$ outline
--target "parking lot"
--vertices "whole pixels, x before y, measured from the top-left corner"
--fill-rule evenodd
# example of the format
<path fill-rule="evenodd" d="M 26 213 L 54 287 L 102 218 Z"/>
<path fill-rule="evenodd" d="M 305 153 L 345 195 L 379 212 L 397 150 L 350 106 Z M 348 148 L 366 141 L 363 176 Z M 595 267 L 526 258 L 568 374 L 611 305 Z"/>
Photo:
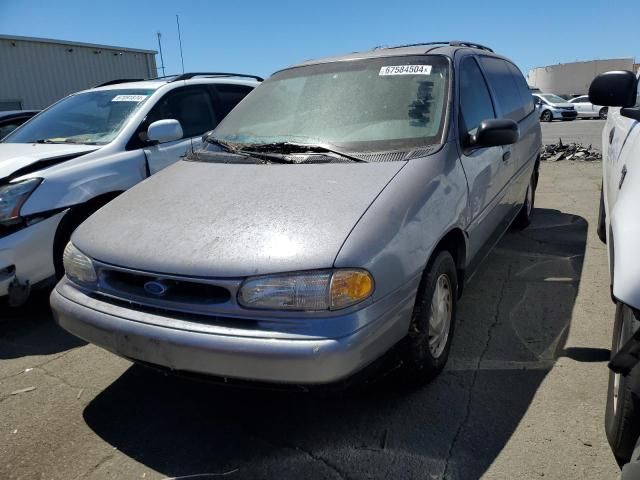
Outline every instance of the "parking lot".
<path fill-rule="evenodd" d="M 523 232 L 506 234 L 469 285 L 462 300 L 452 354 L 445 372 L 429 385 L 411 392 L 385 388 L 354 394 L 324 395 L 225 388 L 157 374 L 69 336 L 53 323 L 44 295 L 22 310 L 0 312 L 0 478 L 211 478 L 337 478 L 527 479 L 616 478 L 618 469 L 606 441 L 603 425 L 608 361 L 614 306 L 610 301 L 606 254 L 595 232 L 601 175 L 601 163 L 558 162 L 542 165 L 533 224 Z M 577 141 L 599 147 L 603 121 L 593 120 L 543 125 L 544 142 Z"/>

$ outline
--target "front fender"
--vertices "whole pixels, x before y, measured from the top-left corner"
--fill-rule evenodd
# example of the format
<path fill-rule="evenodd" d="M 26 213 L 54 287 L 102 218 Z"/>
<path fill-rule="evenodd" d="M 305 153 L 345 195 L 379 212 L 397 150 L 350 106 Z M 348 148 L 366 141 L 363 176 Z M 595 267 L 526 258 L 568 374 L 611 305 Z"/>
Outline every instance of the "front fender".
<path fill-rule="evenodd" d="M 43 212 L 61 209 L 83 203 L 102 194 L 117 191 L 125 191 L 141 181 L 146 177 L 144 153 L 140 150 L 133 150 L 84 160 L 80 159 L 45 170 L 41 174 L 37 172 L 32 175 L 44 177 L 42 184 L 35 190 L 21 209 L 21 216 L 28 216 Z"/>
<path fill-rule="evenodd" d="M 410 160 L 388 184 L 357 223 L 343 245 L 334 263 L 335 267 L 348 267 L 357 266 L 367 269 L 373 274 L 376 284 L 375 298 L 381 298 L 407 282 L 419 279 L 435 247 L 445 234 L 455 228 L 465 224 L 467 209 L 467 188 L 466 179 L 454 147 L 448 145 L 439 152 L 430 156 Z"/>
<path fill-rule="evenodd" d="M 618 301 L 640 310 L 640 250 L 639 246 L 640 238 L 640 221 L 638 223 L 637 204 L 630 179 L 625 182 L 626 190 L 620 191 L 617 201 L 611 213 L 610 230 L 610 258 L 612 274 L 612 289 L 613 295 Z"/>

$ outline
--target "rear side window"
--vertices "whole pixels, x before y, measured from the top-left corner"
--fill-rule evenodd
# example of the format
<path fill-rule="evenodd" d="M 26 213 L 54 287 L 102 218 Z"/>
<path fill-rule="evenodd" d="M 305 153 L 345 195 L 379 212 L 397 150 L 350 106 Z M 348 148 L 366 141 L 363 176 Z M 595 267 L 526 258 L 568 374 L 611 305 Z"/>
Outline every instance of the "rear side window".
<path fill-rule="evenodd" d="M 461 65 L 460 80 L 460 101 L 461 127 L 463 131 L 470 135 L 475 134 L 478 126 L 484 120 L 495 118 L 495 113 L 489 92 L 483 76 L 476 62 L 473 58 L 469 57 L 462 61 Z"/>
<path fill-rule="evenodd" d="M 220 114 L 220 118 L 224 118 L 245 96 L 254 89 L 251 87 L 242 85 L 222 84 L 218 84 L 213 87 L 219 100 L 219 105 L 216 106 Z"/>
<path fill-rule="evenodd" d="M 525 80 L 519 70 L 513 65 L 503 60 L 496 58 L 482 56 L 480 60 L 489 82 L 496 96 L 504 117 L 517 121 L 521 120 L 533 110 L 532 98 Z"/>

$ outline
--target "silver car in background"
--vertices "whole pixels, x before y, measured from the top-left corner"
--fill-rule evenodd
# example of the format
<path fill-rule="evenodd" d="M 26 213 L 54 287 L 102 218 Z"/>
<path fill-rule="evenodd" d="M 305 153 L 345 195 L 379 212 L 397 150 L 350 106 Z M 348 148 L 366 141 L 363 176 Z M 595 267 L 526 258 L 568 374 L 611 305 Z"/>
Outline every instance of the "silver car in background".
<path fill-rule="evenodd" d="M 596 105 L 592 104 L 590 100 L 588 95 L 583 95 L 571 99 L 569 102 L 574 105 L 578 114 L 578 118 L 597 118 L 601 119 L 606 120 L 608 111 L 608 107 L 604 106 Z"/>
<path fill-rule="evenodd" d="M 564 99 L 554 94 L 546 93 L 534 93 L 533 95 L 535 100 L 536 108 L 539 114 L 540 121 L 546 122 L 550 122 L 554 120 L 574 120 L 579 116 L 575 106 Z"/>
<path fill-rule="evenodd" d="M 394 47 L 307 62 L 278 72 L 249 94 L 207 138 L 205 147 L 124 194 L 90 218 L 74 234 L 65 254 L 66 275 L 51 295 L 56 322 L 75 335 L 129 359 L 178 371 L 234 379 L 295 384 L 323 384 L 347 378 L 385 356 L 403 380 L 420 383 L 434 377 L 445 365 L 453 337 L 457 300 L 479 264 L 512 223 L 524 228 L 532 217 L 542 133 L 526 81 L 515 65 L 486 47 L 462 41 Z"/>

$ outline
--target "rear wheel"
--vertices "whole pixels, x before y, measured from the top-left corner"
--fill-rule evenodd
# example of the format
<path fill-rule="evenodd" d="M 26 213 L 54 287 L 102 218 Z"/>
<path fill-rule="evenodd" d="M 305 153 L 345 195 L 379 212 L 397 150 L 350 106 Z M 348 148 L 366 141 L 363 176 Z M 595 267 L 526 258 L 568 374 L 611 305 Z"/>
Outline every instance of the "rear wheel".
<path fill-rule="evenodd" d="M 537 181 L 537 171 L 534 171 L 530 179 L 529 185 L 528 185 L 524 202 L 520 211 L 513 224 L 515 228 L 520 230 L 529 226 L 531 222 L 535 204 L 535 193 Z"/>
<path fill-rule="evenodd" d="M 454 330 L 458 291 L 458 282 L 456 266 L 452 255 L 447 251 L 440 251 L 429 264 L 419 288 L 408 334 L 400 352 L 401 359 L 400 378 L 406 384 L 421 384 L 430 380 L 440 373 L 447 362 Z"/>
<path fill-rule="evenodd" d="M 620 465 L 628 462 L 631 457 L 634 448 L 640 434 L 640 399 L 638 395 L 640 384 L 640 368 L 636 367 L 625 377 L 610 370 L 605 418 L 605 428 L 607 437 L 615 457 Z M 618 303 L 615 318 L 611 354 L 612 358 L 635 332 L 640 324 L 633 312 L 628 306 Z"/>
<path fill-rule="evenodd" d="M 600 109 L 599 114 L 599 118 L 604 120 L 607 119 L 608 112 L 608 108 L 606 107 L 604 107 Z"/>
<path fill-rule="evenodd" d="M 544 122 L 551 122 L 553 119 L 553 115 L 551 111 L 547 110 L 545 110 L 541 115 L 540 120 Z"/>

